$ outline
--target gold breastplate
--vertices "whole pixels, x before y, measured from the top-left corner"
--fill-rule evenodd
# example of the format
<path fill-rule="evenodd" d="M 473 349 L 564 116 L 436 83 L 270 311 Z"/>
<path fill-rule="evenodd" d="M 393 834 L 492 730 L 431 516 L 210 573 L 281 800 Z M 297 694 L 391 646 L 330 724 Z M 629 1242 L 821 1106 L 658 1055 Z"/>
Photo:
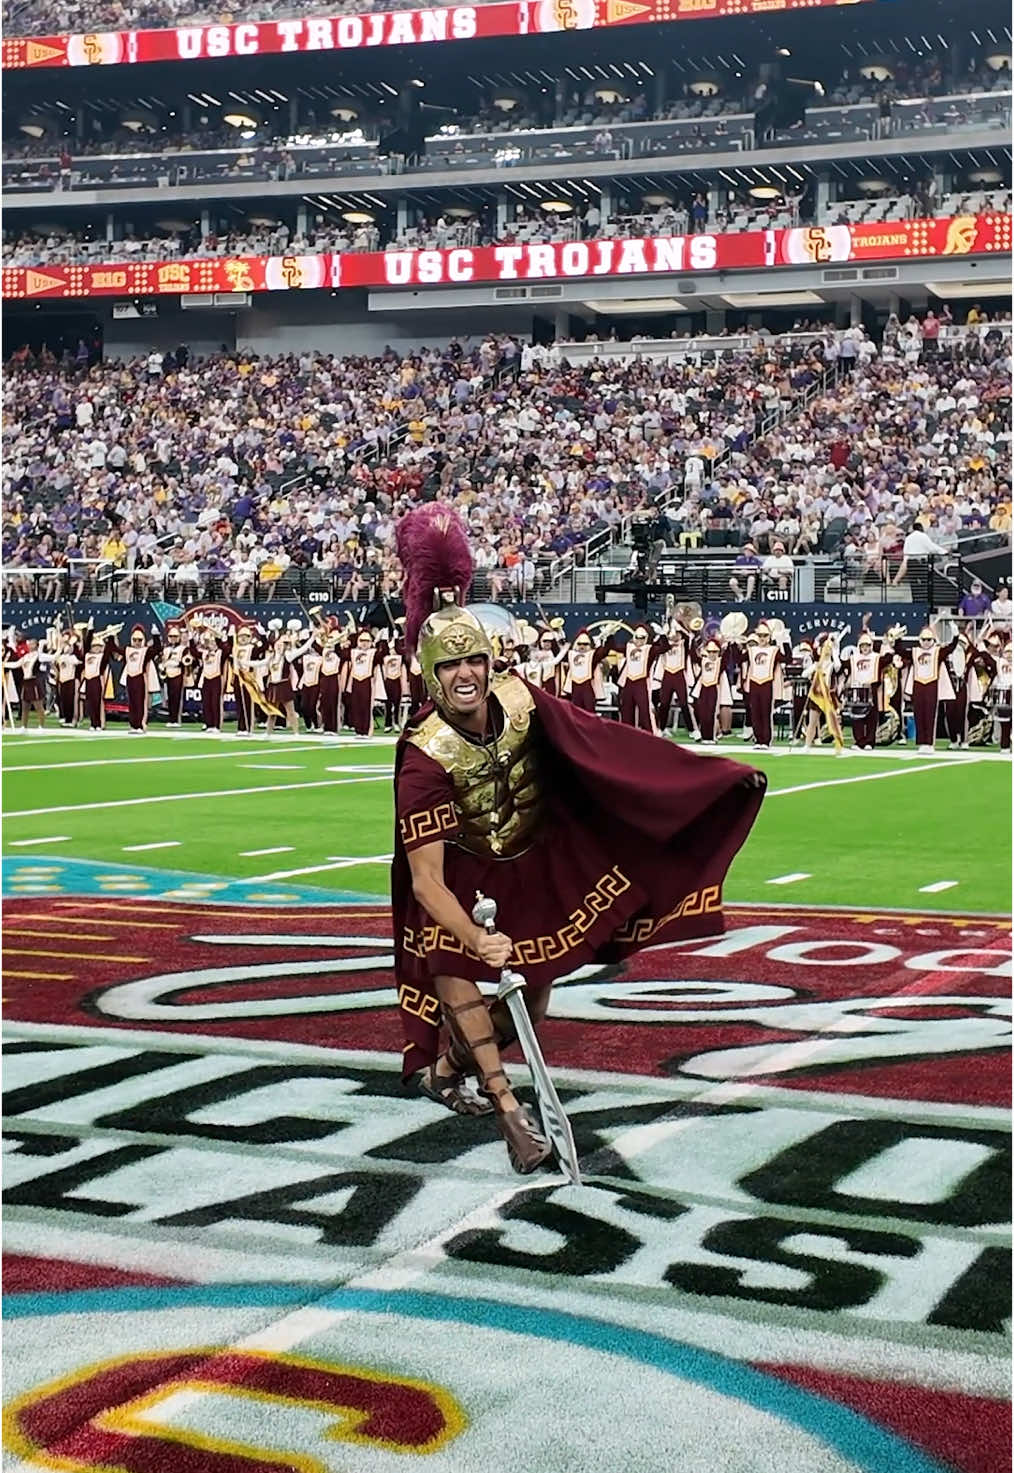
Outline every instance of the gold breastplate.
<path fill-rule="evenodd" d="M 460 824 L 458 835 L 450 841 L 471 852 L 507 859 L 518 856 L 533 843 L 542 817 L 543 797 L 537 741 L 530 722 L 535 701 L 519 677 L 508 675 L 494 678 L 490 690 L 504 712 L 504 728 L 496 742 L 484 746 L 471 742 L 434 711 L 407 739 L 439 764 L 452 778 Z"/>

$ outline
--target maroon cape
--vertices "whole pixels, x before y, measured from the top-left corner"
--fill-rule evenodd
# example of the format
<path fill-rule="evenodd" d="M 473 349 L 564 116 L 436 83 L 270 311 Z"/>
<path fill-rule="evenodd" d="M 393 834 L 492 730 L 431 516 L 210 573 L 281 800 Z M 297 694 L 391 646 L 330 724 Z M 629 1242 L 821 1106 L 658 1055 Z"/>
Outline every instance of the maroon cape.
<path fill-rule="evenodd" d="M 602 720 L 528 684 L 535 706 L 532 725 L 541 744 L 547 808 L 540 836 L 527 852 L 510 861 L 472 855 L 454 844 L 453 786 L 443 767 L 401 737 L 395 759 L 396 812 L 392 886 L 395 969 L 406 1044 L 403 1071 L 406 1079 L 438 1055 L 440 1014 L 433 979 L 443 974 L 489 981 L 489 969 L 423 912 L 413 893 L 404 834 L 424 834 L 408 847 L 445 838 L 445 882 L 469 914 L 478 889 L 498 902 L 497 927 L 514 940 L 513 962 L 536 990 L 590 962 L 614 962 L 647 946 L 717 934 L 724 929 L 721 890 L 729 865 L 746 838 L 762 803 L 766 779 L 750 767 L 717 757 L 701 757 L 649 733 Z M 433 711 L 428 703 L 409 724 L 409 732 Z"/>

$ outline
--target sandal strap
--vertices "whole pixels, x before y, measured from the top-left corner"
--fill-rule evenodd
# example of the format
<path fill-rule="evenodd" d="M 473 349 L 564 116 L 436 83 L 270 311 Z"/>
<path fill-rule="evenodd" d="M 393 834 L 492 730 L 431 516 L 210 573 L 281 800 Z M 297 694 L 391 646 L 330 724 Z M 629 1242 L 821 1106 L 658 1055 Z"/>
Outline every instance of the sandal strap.
<path fill-rule="evenodd" d="M 484 999 L 481 998 L 457 1005 L 447 1004 L 443 1004 L 443 1012 L 455 1017 L 463 1013 L 480 1008 L 484 1009 L 488 1011 L 487 1005 Z"/>

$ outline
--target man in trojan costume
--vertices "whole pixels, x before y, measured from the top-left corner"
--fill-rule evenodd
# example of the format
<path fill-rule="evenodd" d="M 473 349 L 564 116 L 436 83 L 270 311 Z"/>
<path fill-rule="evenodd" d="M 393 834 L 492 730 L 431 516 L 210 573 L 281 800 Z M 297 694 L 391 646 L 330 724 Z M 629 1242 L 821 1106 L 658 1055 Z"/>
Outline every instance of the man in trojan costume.
<path fill-rule="evenodd" d="M 477 985 L 513 961 L 526 970 L 526 1003 L 535 1024 L 545 1016 L 551 982 L 587 962 L 615 962 L 645 947 L 722 931 L 721 885 L 731 860 L 747 836 L 762 801 L 765 776 L 736 763 L 698 758 L 647 733 L 605 723 L 508 672 L 494 676 L 492 642 L 480 621 L 462 606 L 473 571 L 467 538 L 458 516 L 438 502 L 409 513 L 397 526 L 398 553 L 405 571 L 406 642 L 417 649 L 431 700 L 408 724 L 397 745 L 395 768 L 396 829 L 391 881 L 395 966 L 405 1043 L 403 1070 L 406 1081 L 420 1072 L 422 1092 L 459 1114 L 494 1114 L 514 1169 L 527 1174 L 548 1157 L 551 1146 L 512 1091 L 500 1054 L 516 1038 L 505 1002 L 484 1002 Z M 470 919 L 477 891 L 496 900 L 498 930 L 490 935 Z M 450 1045 L 441 1051 L 441 1021 L 446 1024 Z M 481 1083 L 478 1095 L 465 1082 L 471 1074 Z"/>

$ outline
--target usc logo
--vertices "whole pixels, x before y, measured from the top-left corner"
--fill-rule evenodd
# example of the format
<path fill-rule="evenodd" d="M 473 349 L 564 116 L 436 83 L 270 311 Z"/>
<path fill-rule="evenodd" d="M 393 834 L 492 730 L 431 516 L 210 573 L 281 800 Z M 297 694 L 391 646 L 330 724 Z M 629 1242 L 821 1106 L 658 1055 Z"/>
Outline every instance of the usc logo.
<path fill-rule="evenodd" d="M 338 1466 L 328 1455 L 326 1443 L 341 1442 L 406 1454 L 432 1453 L 457 1437 L 468 1423 L 456 1401 L 444 1389 L 417 1381 L 380 1375 L 368 1369 L 332 1364 L 287 1354 L 214 1347 L 148 1353 L 99 1363 L 19 1397 L 4 1413 L 4 1445 L 34 1466 L 80 1473 L 173 1473 L 225 1473 L 241 1462 L 253 1473 L 332 1473 Z M 285 1407 L 304 1414 L 321 1413 L 327 1424 L 320 1434 L 321 1453 L 257 1446 L 188 1429 L 188 1404 L 211 1397 L 244 1399 L 262 1404 L 247 1423 L 270 1428 L 282 1424 Z"/>

